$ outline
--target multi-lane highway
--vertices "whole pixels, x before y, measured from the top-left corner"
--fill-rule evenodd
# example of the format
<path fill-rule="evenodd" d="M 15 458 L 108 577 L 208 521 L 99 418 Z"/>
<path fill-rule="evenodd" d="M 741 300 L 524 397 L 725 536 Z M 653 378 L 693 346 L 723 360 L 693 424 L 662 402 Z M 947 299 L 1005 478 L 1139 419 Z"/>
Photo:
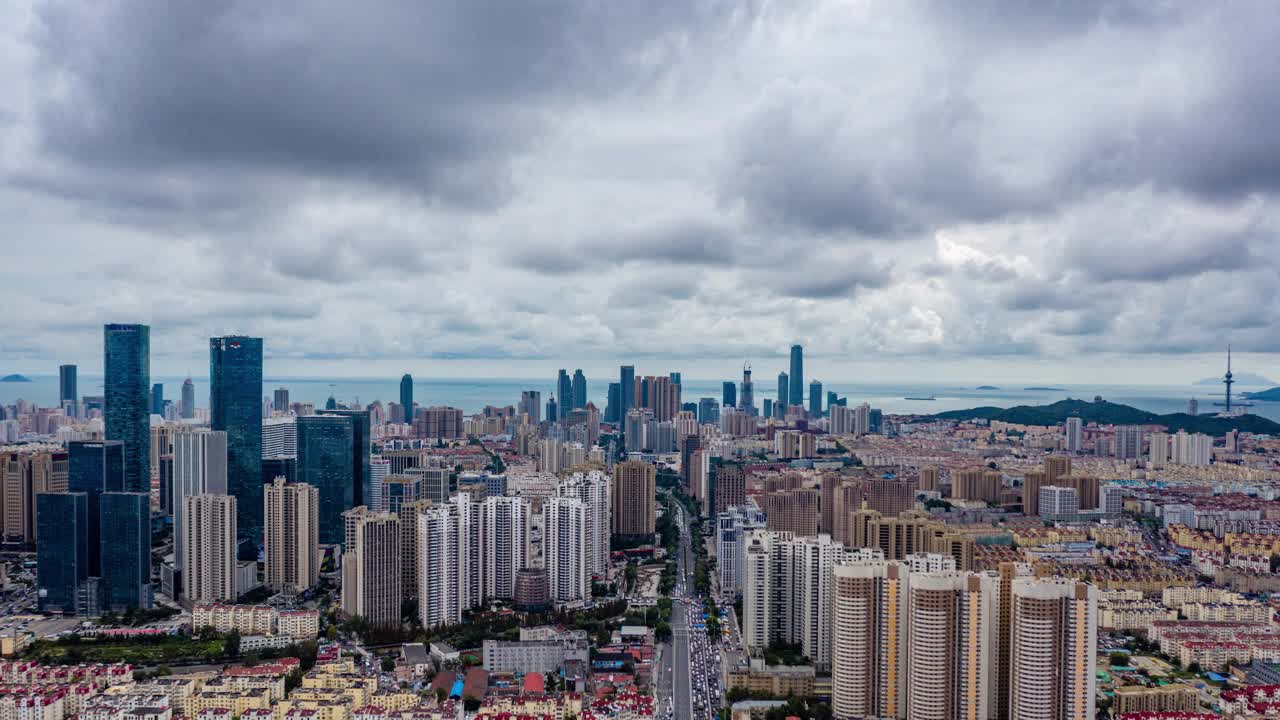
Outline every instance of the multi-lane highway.
<path fill-rule="evenodd" d="M 670 645 L 661 649 L 660 678 L 658 684 L 659 707 L 663 716 L 676 720 L 711 720 L 720 706 L 719 665 L 718 650 L 706 635 L 703 617 L 702 601 L 693 586 L 695 560 L 690 541 L 702 541 L 702 537 L 692 538 L 689 520 L 682 505 L 673 502 L 678 512 L 676 520 L 680 536 L 680 547 L 676 557 L 677 567 L 676 584 L 671 595 L 673 602 L 671 623 L 672 637 Z"/>

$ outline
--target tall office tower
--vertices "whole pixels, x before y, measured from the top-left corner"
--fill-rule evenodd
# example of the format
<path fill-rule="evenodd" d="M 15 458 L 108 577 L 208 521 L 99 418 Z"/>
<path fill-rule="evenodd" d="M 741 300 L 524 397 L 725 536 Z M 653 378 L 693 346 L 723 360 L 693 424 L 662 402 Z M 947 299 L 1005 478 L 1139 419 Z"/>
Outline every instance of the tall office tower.
<path fill-rule="evenodd" d="M 804 378 L 803 365 L 803 349 L 801 345 L 795 343 L 790 350 L 790 357 L 789 390 L 788 397 L 790 405 L 803 405 Z"/>
<path fill-rule="evenodd" d="M 78 401 L 77 380 L 77 365 L 59 365 L 59 406 L 65 408 L 69 405 L 74 410 Z M 70 415 L 77 415 L 73 411 Z"/>
<path fill-rule="evenodd" d="M 1149 437 L 1150 448 L 1149 451 L 1149 466 L 1156 469 L 1164 468 L 1168 463 L 1170 459 L 1170 434 L 1162 432 L 1152 432 Z"/>
<path fill-rule="evenodd" d="M 101 578 L 101 495 L 106 492 L 121 492 L 125 486 L 124 471 L 125 456 L 123 444 L 119 441 L 73 441 L 68 443 L 68 488 L 70 492 L 81 492 L 86 494 L 88 539 L 88 576 Z"/>
<path fill-rule="evenodd" d="M 296 476 L 298 481 L 314 487 L 318 491 L 320 542 L 326 544 L 338 544 L 344 542 L 342 514 L 357 505 L 354 494 L 354 428 L 350 418 L 334 415 L 312 415 L 297 418 L 297 451 Z"/>
<path fill-rule="evenodd" d="M 906 700 L 908 617 L 908 571 L 901 562 L 870 561 L 836 565 L 833 569 L 834 588 L 832 614 L 832 716 L 842 719 L 865 717 L 902 718 L 906 716 Z"/>
<path fill-rule="evenodd" d="M 182 384 L 180 405 L 179 412 L 181 418 L 186 419 L 193 419 L 195 416 L 195 395 L 194 384 L 191 377 L 187 377 Z"/>
<path fill-rule="evenodd" d="M 779 417 L 785 417 L 786 413 L 786 408 L 790 405 L 789 398 L 789 376 L 784 372 L 780 372 L 778 376 L 777 395 L 777 400 L 774 406 L 775 415 Z"/>
<path fill-rule="evenodd" d="M 1141 426 L 1130 425 L 1115 427 L 1114 444 L 1114 451 L 1116 459 L 1136 459 L 1141 457 L 1143 432 Z"/>
<path fill-rule="evenodd" d="M 347 418 L 351 424 L 353 443 L 352 449 L 353 487 L 352 492 L 354 505 L 369 505 L 370 501 L 367 485 L 370 472 L 371 452 L 371 419 L 369 410 L 334 410 L 327 409 L 316 411 L 319 416 L 335 415 Z"/>
<path fill-rule="evenodd" d="M 373 629 L 393 629 L 400 627 L 402 598 L 401 575 L 401 534 L 398 517 L 394 514 L 370 512 L 365 506 L 359 506 L 343 513 L 343 524 L 345 539 L 342 567 L 342 610 L 349 615 L 361 615 Z"/>
<path fill-rule="evenodd" d="M 742 465 L 735 463 L 713 462 L 711 466 L 711 475 L 710 482 L 714 496 L 714 506 L 716 515 L 731 507 L 746 504 L 746 474 Z"/>
<path fill-rule="evenodd" d="M 746 538 L 746 571 L 743 578 L 743 627 L 753 629 L 743 637 L 747 647 L 754 652 L 762 652 L 769 644 L 784 643 L 800 645 L 818 672 L 827 672 L 831 663 L 831 626 L 832 568 L 844 559 L 845 549 L 841 544 L 833 542 L 829 535 L 797 537 L 791 533 L 756 530 Z M 766 645 L 756 645 L 763 640 Z"/>
<path fill-rule="evenodd" d="M 763 416 L 767 418 L 772 418 L 776 416 L 775 407 L 781 408 L 781 405 L 776 405 L 772 399 L 768 398 L 764 398 L 763 403 Z"/>
<path fill-rule="evenodd" d="M 722 405 L 729 407 L 737 407 L 737 398 L 736 385 L 730 381 L 724 381 L 722 385 Z"/>
<path fill-rule="evenodd" d="M 118 612 L 134 608 L 148 608 L 152 607 L 151 582 L 150 492 L 104 492 L 99 499 L 100 509 L 100 543 L 101 577 L 103 593 L 102 605 L 104 609 Z"/>
<path fill-rule="evenodd" d="M 150 400 L 150 413 L 156 415 L 164 416 L 164 404 L 163 383 L 153 383 L 151 387 Z"/>
<path fill-rule="evenodd" d="M 544 556 L 551 600 L 557 604 L 590 598 L 591 572 L 586 545 L 588 541 L 587 524 L 588 507 L 580 499 L 558 496 L 547 499 L 544 503 Z"/>
<path fill-rule="evenodd" d="M 284 457 L 297 457 L 297 418 L 290 416 L 268 418 L 263 420 L 262 427 L 262 450 L 263 458 Z"/>
<path fill-rule="evenodd" d="M 625 537 L 651 537 L 655 531 L 656 467 L 648 462 L 628 461 L 614 465 L 612 496 L 613 503 L 612 516 L 612 534 Z M 696 440 L 696 436 L 691 436 L 685 441 Z"/>
<path fill-rule="evenodd" d="M 718 423 L 719 419 L 719 405 L 713 397 L 704 397 L 699 399 L 697 414 L 699 424 Z"/>
<path fill-rule="evenodd" d="M 582 369 L 579 368 L 574 371 L 572 379 L 572 397 L 568 400 L 562 396 L 562 403 L 567 402 L 566 407 L 569 410 L 585 408 L 588 402 L 586 379 Z"/>
<path fill-rule="evenodd" d="M 149 351 L 149 326 L 129 324 L 106 324 L 104 328 L 104 403 L 105 439 L 121 441 L 124 445 L 124 490 L 132 492 L 150 492 Z"/>
<path fill-rule="evenodd" d="M 1010 669 L 1010 720 L 1027 720 L 1049 718 L 1068 718 L 1074 720 L 1089 720 L 1094 717 L 1096 684 L 1096 623 L 1098 592 L 1093 586 L 1076 580 L 1055 578 L 1015 578 L 1012 582 Z"/>
<path fill-rule="evenodd" d="M 751 377 L 751 369 L 749 365 L 744 365 L 743 376 L 739 392 L 739 408 L 744 410 L 750 415 L 754 416 L 757 412 L 754 402 L 753 383 Z"/>
<path fill-rule="evenodd" d="M 401 506 L 407 503 L 411 503 L 423 499 L 423 479 L 422 474 L 388 475 L 384 483 L 382 503 L 375 511 L 388 512 L 399 515 Z"/>
<path fill-rule="evenodd" d="M 554 396 L 549 398 L 546 404 L 546 418 L 548 422 L 556 422 L 561 419 L 560 410 L 560 403 L 557 402 Z"/>
<path fill-rule="evenodd" d="M 987 575 L 945 571 L 912 573 L 909 582 L 907 717 L 912 720 L 982 720 L 989 717 L 994 681 L 990 666 L 995 658 L 995 609 L 997 580 Z"/>
<path fill-rule="evenodd" d="M 645 436 L 647 424 L 651 416 L 645 410 L 637 409 L 628 412 L 623 419 L 623 437 L 626 452 L 639 452 L 647 445 Z"/>
<path fill-rule="evenodd" d="M 175 569 L 181 570 L 185 568 L 186 545 L 180 540 L 185 537 L 186 519 L 185 514 L 186 498 L 204 494 L 229 495 L 227 433 L 200 428 L 188 428 L 174 434 L 173 481 L 171 493 L 171 504 L 174 509 Z"/>
<path fill-rule="evenodd" d="M 827 391 L 826 396 L 828 411 L 829 412 L 832 407 L 842 403 L 835 391 Z"/>
<path fill-rule="evenodd" d="M 816 418 L 823 416 L 823 387 L 821 381 L 815 380 L 809 384 L 809 412 L 811 416 Z"/>
<path fill-rule="evenodd" d="M 182 543 L 187 561 L 183 571 L 183 594 L 191 604 L 234 602 L 238 594 L 235 581 L 237 564 L 236 497 L 223 494 L 202 494 L 185 497 L 183 509 L 186 520 L 183 534 L 175 537 L 177 543 Z"/>
<path fill-rule="evenodd" d="M 1198 415 L 1198 400 L 1195 398 L 1193 398 L 1188 401 L 1188 406 L 1187 413 L 1192 416 Z"/>
<path fill-rule="evenodd" d="M 940 472 L 938 466 L 924 466 L 919 469 L 918 489 L 922 491 L 930 491 L 938 489 Z"/>
<path fill-rule="evenodd" d="M 574 392 L 571 378 L 566 369 L 559 369 L 557 377 L 556 392 L 553 394 L 560 399 L 559 404 L 564 412 L 574 408 Z M 547 420 L 553 420 L 549 416 Z"/>
<path fill-rule="evenodd" d="M 88 614 L 88 609 L 81 606 L 81 595 L 90 577 L 88 495 L 81 492 L 53 492 L 36 495 L 36 515 L 40 540 L 37 546 L 37 601 L 40 612 L 59 612 L 65 614 Z"/>
<path fill-rule="evenodd" d="M 376 511 L 386 511 L 385 495 L 383 490 L 386 480 L 390 475 L 390 461 L 376 455 L 370 459 L 370 472 L 367 493 L 369 500 L 369 507 Z"/>
<path fill-rule="evenodd" d="M 1045 457 L 1043 470 L 1045 477 L 1046 484 L 1057 484 L 1058 479 L 1063 476 L 1071 473 L 1072 462 L 1070 456 L 1060 455 L 1050 455 Z"/>
<path fill-rule="evenodd" d="M 575 498 L 585 503 L 585 530 L 586 536 L 584 550 L 589 575 L 606 575 L 610 567 L 609 552 L 609 536 L 612 525 L 611 478 L 597 469 L 586 473 L 575 473 L 558 484 L 556 490 L 557 497 Z"/>
<path fill-rule="evenodd" d="M 278 476 L 264 490 L 264 527 L 265 574 L 266 586 L 277 592 L 300 594 L 316 584 L 319 578 L 319 494 L 315 487 L 302 483 L 292 483 Z"/>
<path fill-rule="evenodd" d="M 480 555 L 484 564 L 482 579 L 484 599 L 514 599 L 516 574 L 529 565 L 530 508 L 527 500 L 519 497 L 491 497 L 484 500 L 480 505 L 479 519 L 480 525 L 479 532 L 482 544 Z"/>
<path fill-rule="evenodd" d="M 227 468 L 228 494 L 237 498 L 237 524 L 241 545 L 240 553 L 246 559 L 257 557 L 257 549 L 262 539 L 263 511 L 262 454 L 262 406 L 263 342 L 261 338 L 227 336 L 210 338 L 210 424 L 213 429 L 227 432 Z"/>
<path fill-rule="evenodd" d="M 626 418 L 627 412 L 636 406 L 635 387 L 635 373 L 634 366 L 630 365 L 624 365 L 620 367 L 620 402 L 618 418 Z"/>
<path fill-rule="evenodd" d="M 1066 419 L 1064 430 L 1064 439 L 1065 449 L 1070 452 L 1081 452 L 1083 449 L 1083 420 L 1078 417 L 1070 417 Z"/>
<path fill-rule="evenodd" d="M 289 390 L 285 387 L 278 387 L 273 392 L 273 397 L 272 408 L 273 412 L 282 413 L 288 413 L 290 409 Z"/>
<path fill-rule="evenodd" d="M 447 503 L 454 491 L 450 478 L 452 473 L 450 468 L 437 466 L 406 468 L 404 474 L 421 478 L 421 498 L 432 501 L 436 505 L 442 505 Z"/>
<path fill-rule="evenodd" d="M 534 424 L 541 422 L 541 392 L 534 390 L 524 390 L 521 395 L 518 412 L 528 416 L 530 422 Z"/>
<path fill-rule="evenodd" d="M 604 421 L 610 423 L 619 423 L 624 416 L 620 411 L 622 400 L 621 383 L 609 383 L 608 388 L 606 402 L 606 408 Z"/>
<path fill-rule="evenodd" d="M 58 446 L 50 445 L 31 444 L 0 448 L 0 535 L 5 542 L 23 546 L 35 545 L 38 538 L 37 497 L 41 493 L 66 492 L 69 484 L 69 462 L 67 453 Z"/>
<path fill-rule="evenodd" d="M 392 420 L 409 424 L 413 423 L 414 413 L 414 395 L 413 378 L 409 373 L 405 373 L 400 380 L 400 403 L 402 410 L 402 416 Z"/>

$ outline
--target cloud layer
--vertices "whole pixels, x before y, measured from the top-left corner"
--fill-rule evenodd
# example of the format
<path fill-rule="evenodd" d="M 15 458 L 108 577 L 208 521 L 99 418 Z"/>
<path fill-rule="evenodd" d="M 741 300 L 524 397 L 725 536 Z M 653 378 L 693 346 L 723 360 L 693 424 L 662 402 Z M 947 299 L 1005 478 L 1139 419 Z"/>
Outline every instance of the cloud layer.
<path fill-rule="evenodd" d="M 1280 352 L 1278 229 L 1280 78 L 1280 15 L 1270 3 L 864 3 L 851 1 L 630 3 L 389 2 L 358 8 L 341 2 L 106 2 L 2 0 L 9 22 L 0 34 L 0 209 L 7 219 L 0 276 L 9 292 L 0 324 L 0 365 L 37 366 L 59 359 L 93 363 L 104 320 L 151 321 L 174 364 L 197 358 L 209 333 L 262 333 L 279 363 L 410 358 L 607 364 L 626 357 L 775 358 L 797 339 L 837 374 L 845 359 L 1070 363 L 1073 357 L 1109 353 L 1131 358 L 1214 351 L 1229 342 L 1246 352 Z"/>

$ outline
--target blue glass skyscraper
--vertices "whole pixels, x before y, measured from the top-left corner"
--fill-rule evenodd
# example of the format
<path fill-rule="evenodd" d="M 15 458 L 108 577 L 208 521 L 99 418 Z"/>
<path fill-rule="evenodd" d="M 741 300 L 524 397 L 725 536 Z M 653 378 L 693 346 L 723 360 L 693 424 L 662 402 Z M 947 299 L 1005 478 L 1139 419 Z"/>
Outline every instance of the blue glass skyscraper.
<path fill-rule="evenodd" d="M 240 553 L 244 559 L 256 558 L 258 545 L 262 542 L 264 496 L 262 478 L 262 403 L 263 343 L 261 338 L 228 336 L 210 338 L 210 423 L 213 430 L 225 431 L 227 435 L 227 482 L 229 494 L 236 498 L 238 535 L 241 541 Z"/>
<path fill-rule="evenodd" d="M 411 375 L 407 373 L 402 376 L 400 383 L 400 402 L 403 412 L 403 422 L 409 424 L 413 422 L 414 409 L 413 408 L 414 399 L 413 386 L 413 379 Z"/>
<path fill-rule="evenodd" d="M 567 411 L 573 409 L 574 393 L 571 378 L 565 369 L 559 369 L 557 377 L 557 383 L 555 395 L 558 401 L 559 409 L 562 413 Z M 548 417 L 548 421 L 555 419 Z"/>
<path fill-rule="evenodd" d="M 350 418 L 333 414 L 298 417 L 296 430 L 297 456 L 296 473 L 297 481 L 317 488 L 319 499 L 319 542 L 329 544 L 338 544 L 344 541 L 344 524 L 342 513 L 356 506 L 354 490 L 354 429 Z"/>
<path fill-rule="evenodd" d="M 65 406 L 69 402 L 74 404 L 77 400 L 78 396 L 77 385 L 77 365 L 61 365 L 59 368 L 59 394 L 60 406 Z"/>
<path fill-rule="evenodd" d="M 584 408 L 588 401 L 585 375 L 581 369 L 576 369 L 573 375 L 572 382 L 572 397 L 565 406 L 565 410 L 577 409 Z M 562 404 L 566 401 L 566 398 L 561 398 Z"/>
<path fill-rule="evenodd" d="M 75 614 L 79 612 L 78 594 L 89 577 L 89 535 L 87 494 L 67 492 L 63 493 L 41 493 L 36 496 L 36 517 L 39 542 L 37 546 L 37 601 L 40 612 L 60 612 L 66 614 Z"/>
<path fill-rule="evenodd" d="M 608 386 L 604 421 L 614 423 L 621 422 L 620 410 L 621 406 L 621 384 L 617 382 L 611 382 Z"/>
<path fill-rule="evenodd" d="M 777 387 L 777 400 L 775 406 L 775 414 L 780 417 L 785 417 L 786 413 L 786 409 L 789 405 L 789 377 L 787 373 L 783 372 L 778 374 Z"/>
<path fill-rule="evenodd" d="M 803 365 L 803 349 L 801 345 L 795 343 L 790 350 L 790 365 L 788 402 L 792 405 L 803 405 L 804 380 Z"/>
<path fill-rule="evenodd" d="M 100 502 L 102 603 L 105 609 L 119 611 L 131 608 L 150 608 L 152 603 L 150 555 L 151 548 L 150 493 L 130 492 L 106 492 L 101 495 Z"/>
<path fill-rule="evenodd" d="M 732 407 L 736 407 L 737 403 L 737 396 L 736 385 L 731 381 L 724 381 L 722 387 L 722 405 Z"/>
<path fill-rule="evenodd" d="M 334 415 L 348 418 L 352 426 L 353 445 L 352 452 L 353 457 L 352 464 L 354 473 L 353 490 L 354 505 L 371 505 L 372 500 L 369 494 L 369 485 L 371 454 L 371 418 L 368 410 L 323 410 L 316 413 L 320 415 Z"/>
<path fill-rule="evenodd" d="M 820 381 L 815 380 L 810 383 L 809 389 L 810 393 L 809 400 L 809 412 L 815 418 L 823 416 L 823 387 Z"/>
<path fill-rule="evenodd" d="M 620 397 L 621 399 L 620 410 L 618 418 L 619 422 L 625 420 L 628 411 L 636 406 L 635 389 L 635 375 L 634 366 L 628 365 L 624 365 L 620 367 Z"/>
<path fill-rule="evenodd" d="M 124 464 L 125 490 L 136 492 L 150 492 L 150 412 L 149 326 L 137 324 L 106 324 L 104 328 L 104 415 L 106 439 L 124 442 Z"/>
<path fill-rule="evenodd" d="M 152 385 L 150 398 L 151 404 L 151 414 L 164 416 L 164 404 L 163 383 L 155 383 Z"/>
<path fill-rule="evenodd" d="M 87 571 L 90 576 L 101 576 L 100 547 L 100 498 L 103 493 L 125 491 L 125 449 L 121 441 L 73 441 L 68 443 L 68 491 L 75 493 L 84 493 L 86 497 L 88 557 Z"/>

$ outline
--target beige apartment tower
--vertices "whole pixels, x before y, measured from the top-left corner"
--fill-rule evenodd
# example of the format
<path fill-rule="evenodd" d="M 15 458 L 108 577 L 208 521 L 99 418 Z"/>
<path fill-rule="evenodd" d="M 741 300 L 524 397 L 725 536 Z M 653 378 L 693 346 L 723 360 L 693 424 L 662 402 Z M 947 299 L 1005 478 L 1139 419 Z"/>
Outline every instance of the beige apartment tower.
<path fill-rule="evenodd" d="M 834 589 L 832 609 L 832 706 L 834 719 L 842 720 L 870 717 L 889 718 L 905 718 L 907 708 L 908 568 L 898 561 L 872 561 L 838 565 L 833 568 Z"/>
<path fill-rule="evenodd" d="M 185 497 L 183 510 L 186 519 L 181 540 L 187 561 L 184 571 L 184 596 L 189 604 L 234 602 L 238 594 L 235 584 L 237 543 L 236 498 L 228 495 L 201 494 Z"/>
<path fill-rule="evenodd" d="M 264 511 L 265 582 L 274 591 L 299 594 L 316 584 L 319 578 L 318 519 L 318 490 L 309 484 L 288 482 L 282 477 L 278 477 L 264 489 Z"/>
<path fill-rule="evenodd" d="M 654 535 L 656 528 L 656 469 L 651 463 L 638 461 L 625 461 L 617 464 L 614 469 L 612 499 L 613 503 L 612 518 L 612 534 L 619 536 L 635 536 Z"/>
<path fill-rule="evenodd" d="M 362 616 L 372 629 L 396 628 L 400 625 L 402 596 L 401 555 L 401 530 L 398 516 L 390 513 L 371 512 L 363 505 L 343 513 L 346 543 L 342 563 L 342 609 L 346 614 Z"/>
<path fill-rule="evenodd" d="M 1012 583 L 1011 599 L 1010 658 L 1010 720 L 1091 720 L 1094 716 L 1094 697 L 1096 690 L 1096 635 L 1097 591 L 1091 585 L 1071 579 L 1053 577 L 1049 578 L 1015 578 Z"/>
<path fill-rule="evenodd" d="M 993 621 L 997 582 L 994 577 L 962 572 L 912 573 L 909 585 L 907 720 L 987 720 L 994 689 L 994 673 L 990 671 L 996 642 Z"/>

